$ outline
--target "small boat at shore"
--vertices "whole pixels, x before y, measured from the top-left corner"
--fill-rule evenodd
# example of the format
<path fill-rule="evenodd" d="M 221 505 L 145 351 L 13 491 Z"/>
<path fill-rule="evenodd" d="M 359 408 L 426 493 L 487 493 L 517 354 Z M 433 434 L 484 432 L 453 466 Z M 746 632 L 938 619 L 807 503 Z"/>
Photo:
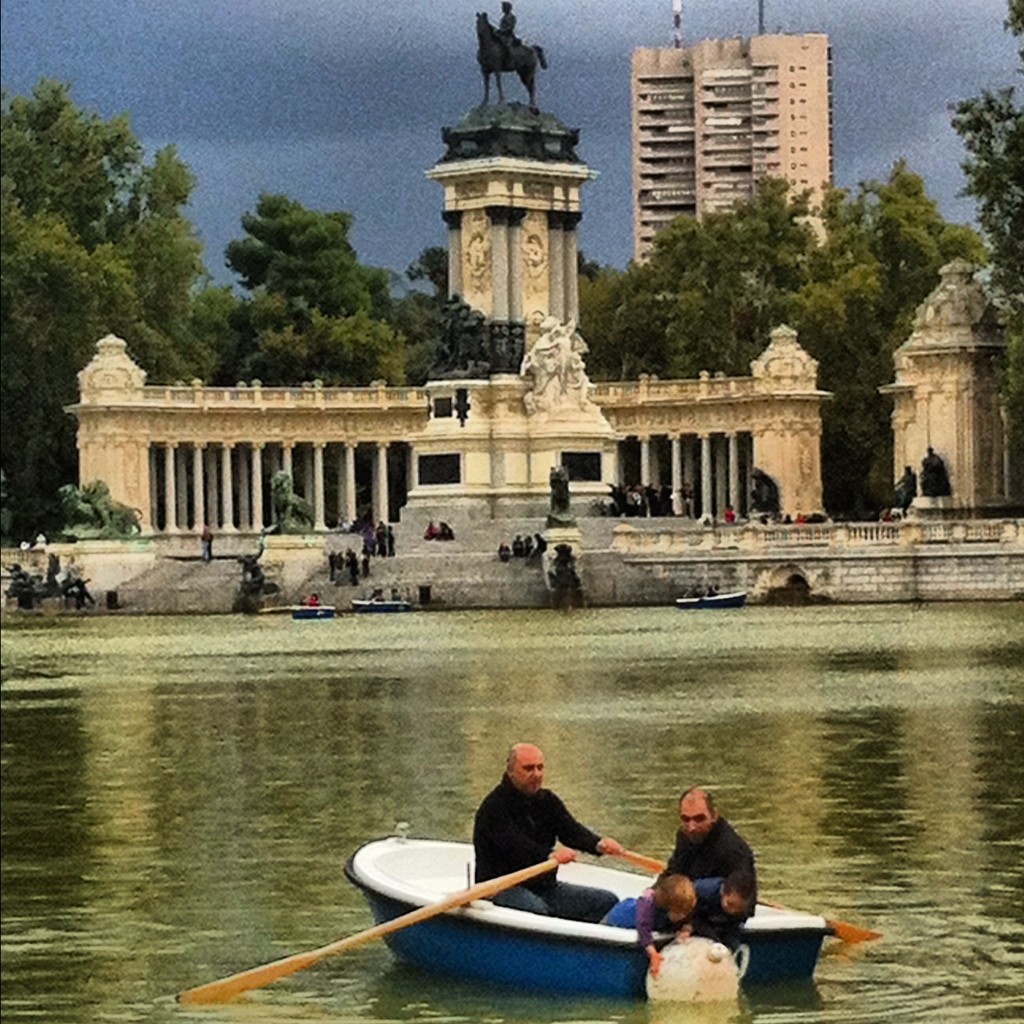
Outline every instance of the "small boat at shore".
<path fill-rule="evenodd" d="M 747 595 L 745 591 L 736 591 L 719 594 L 710 594 L 677 598 L 675 602 L 676 607 L 683 610 L 696 609 L 739 608 L 745 605 Z"/>
<path fill-rule="evenodd" d="M 648 961 L 633 930 L 543 916 L 497 906 L 489 900 L 478 900 L 390 934 L 384 938 L 397 958 L 429 971 L 518 988 L 617 998 L 644 998 Z M 472 885 L 473 853 L 472 844 L 392 837 L 368 842 L 351 855 L 345 867 L 346 876 L 364 895 L 378 924 L 439 901 Z M 744 925 L 744 940 L 749 952 L 743 984 L 812 978 L 824 937 L 833 933 L 823 917 L 759 904 L 753 917 Z M 573 862 L 559 868 L 560 880 L 610 889 L 621 898 L 636 897 L 650 884 L 650 876 L 590 863 Z"/>
<path fill-rule="evenodd" d="M 412 603 L 403 599 L 374 598 L 365 599 L 353 599 L 351 603 L 353 611 L 357 613 L 391 613 L 412 611 Z"/>
<path fill-rule="evenodd" d="M 319 605 L 313 606 L 304 605 L 291 607 L 291 617 L 296 620 L 318 619 L 334 619 L 336 610 L 334 606 L 326 605 Z"/>

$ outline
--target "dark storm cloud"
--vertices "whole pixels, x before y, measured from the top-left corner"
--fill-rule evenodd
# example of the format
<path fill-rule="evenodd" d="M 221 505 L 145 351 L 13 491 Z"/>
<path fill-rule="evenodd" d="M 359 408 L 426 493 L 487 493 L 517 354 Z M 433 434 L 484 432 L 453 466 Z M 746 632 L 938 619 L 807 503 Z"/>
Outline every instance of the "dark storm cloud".
<path fill-rule="evenodd" d="M 261 191 L 280 191 L 316 209 L 347 209 L 355 215 L 354 242 L 363 260 L 401 270 L 427 245 L 444 243 L 440 190 L 422 174 L 441 156 L 440 126 L 455 122 L 482 97 L 482 83 L 474 60 L 473 12 L 486 8 L 497 20 L 498 0 L 413 0 L 401 6 L 374 0 L 208 0 L 56 2 L 52 0 L 1 0 L 3 85 L 8 92 L 28 93 L 42 76 L 71 82 L 75 103 L 106 116 L 128 111 L 135 132 L 150 150 L 172 142 L 199 180 L 190 213 L 207 243 L 209 268 L 224 280 L 221 253 Z M 973 209 L 960 197 L 962 146 L 949 126 L 949 105 L 982 89 L 1014 83 L 1015 48 L 1003 27 L 1005 0 L 765 0 L 766 30 L 828 32 L 834 55 L 836 180 L 843 187 L 886 176 L 895 159 L 906 157 L 948 218 L 969 220 Z M 589 257 L 623 267 L 631 252 L 629 65 L 633 47 L 672 45 L 672 0 L 515 0 L 521 34 L 545 47 L 552 67 L 540 79 L 540 104 L 581 131 L 580 153 L 600 176 L 585 187 L 581 242 Z M 683 0 L 685 42 L 757 32 L 757 0 Z M 524 99 L 517 82 L 506 81 L 509 98 Z"/>

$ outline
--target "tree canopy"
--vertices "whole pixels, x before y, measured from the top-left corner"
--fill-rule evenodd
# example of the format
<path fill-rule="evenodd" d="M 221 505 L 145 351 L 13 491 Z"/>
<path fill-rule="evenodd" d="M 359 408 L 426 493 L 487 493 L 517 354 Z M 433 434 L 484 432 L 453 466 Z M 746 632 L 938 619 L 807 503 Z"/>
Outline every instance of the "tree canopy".
<path fill-rule="evenodd" d="M 128 339 L 133 356 L 156 381 L 203 375 L 214 367 L 214 354 L 191 330 L 191 292 L 205 277 L 199 240 L 182 213 L 195 183 L 171 146 L 159 151 L 148 164 L 125 115 L 106 120 L 76 108 L 65 84 L 43 79 L 30 97 L 4 97 L 0 126 L 2 153 L 2 294 L 0 304 L 0 448 L 14 535 L 31 536 L 59 525 L 56 497 L 59 486 L 77 480 L 74 421 L 62 409 L 77 399 L 77 374 L 92 356 L 96 340 L 110 331 Z"/>
<path fill-rule="evenodd" d="M 963 139 L 967 154 L 963 167 L 967 180 L 966 193 L 977 200 L 979 223 L 990 249 L 992 261 L 992 284 L 1003 310 L 1007 334 L 1007 356 L 1003 381 L 1003 394 L 1007 409 L 1011 443 L 1018 451 L 1024 443 L 1024 108 L 1016 103 L 1014 88 L 1009 87 L 994 91 L 986 90 L 978 97 L 962 101 L 956 108 L 953 125 Z M 1024 38 L 1024 0 L 1010 0 L 1006 28 L 1019 39 Z M 1024 49 L 1024 44 L 1018 48 L 1019 73 L 1024 74 Z"/>
<path fill-rule="evenodd" d="M 227 386 L 241 379 L 259 379 L 270 384 L 294 384 L 317 379 L 328 385 L 362 385 L 381 378 L 398 385 L 405 382 L 405 339 L 385 320 L 391 312 L 390 273 L 361 265 L 348 239 L 352 216 L 342 212 L 320 213 L 282 195 L 261 194 L 254 213 L 243 215 L 242 226 L 248 237 L 228 243 L 226 260 L 250 293 L 230 315 L 230 332 L 224 336 L 218 380 Z"/>
<path fill-rule="evenodd" d="M 791 194 L 783 180 L 765 180 L 755 197 L 730 211 L 712 213 L 699 220 L 679 218 L 657 237 L 649 261 L 620 272 L 604 270 L 580 282 L 581 326 L 592 352 L 588 365 L 595 379 L 628 379 L 643 371 L 669 377 L 693 377 L 703 370 L 748 375 L 751 361 L 764 349 L 772 327 L 785 322 L 798 331 L 801 345 L 819 361 L 819 385 L 836 396 L 823 409 L 824 504 L 831 512 L 857 514 L 887 503 L 891 494 L 891 435 L 887 402 L 876 389 L 893 378 L 892 352 L 908 336 L 915 308 L 937 283 L 939 267 L 956 255 L 984 263 L 985 255 L 979 238 L 971 229 L 945 223 L 919 178 L 900 161 L 885 181 L 864 182 L 853 197 L 841 190 L 829 190 L 819 211 L 811 211 L 805 196 Z"/>

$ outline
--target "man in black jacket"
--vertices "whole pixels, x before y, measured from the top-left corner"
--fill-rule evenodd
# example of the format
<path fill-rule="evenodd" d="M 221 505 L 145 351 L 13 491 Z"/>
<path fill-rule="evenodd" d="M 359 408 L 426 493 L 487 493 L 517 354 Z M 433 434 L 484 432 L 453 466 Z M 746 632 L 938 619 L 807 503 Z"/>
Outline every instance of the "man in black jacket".
<path fill-rule="evenodd" d="M 727 820 L 720 816 L 710 793 L 698 787 L 691 787 L 680 796 L 680 822 L 674 849 L 667 866 L 667 872 L 688 875 L 696 884 L 699 879 L 741 877 L 746 879 L 744 887 L 746 907 L 732 907 L 730 913 L 732 926 L 753 914 L 757 896 L 755 861 L 752 849 Z M 695 933 L 717 937 L 713 921 L 708 929 L 694 928 Z"/>
<path fill-rule="evenodd" d="M 601 838 L 574 818 L 557 795 L 544 787 L 544 755 L 535 745 L 517 742 L 510 750 L 502 779 L 483 801 L 477 811 L 474 824 L 475 878 L 478 883 L 536 864 L 553 856 L 561 865 L 575 859 L 577 849 L 594 854 L 620 855 L 624 848 L 611 837 Z M 496 905 L 557 917 L 596 922 L 618 901 L 611 891 L 558 881 L 553 870 L 522 885 L 497 893 L 493 901 Z M 565 848 L 554 849 L 557 840 Z"/>

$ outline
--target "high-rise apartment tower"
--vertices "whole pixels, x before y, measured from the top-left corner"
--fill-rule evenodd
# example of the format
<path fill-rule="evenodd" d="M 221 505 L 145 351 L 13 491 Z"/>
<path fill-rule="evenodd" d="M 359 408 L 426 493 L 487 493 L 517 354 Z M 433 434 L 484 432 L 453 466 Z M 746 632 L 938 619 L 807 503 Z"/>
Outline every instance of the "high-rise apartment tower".
<path fill-rule="evenodd" d="M 832 176 L 831 58 L 828 37 L 823 34 L 759 35 L 746 39 L 706 40 L 686 48 L 641 48 L 633 52 L 631 77 L 634 226 L 634 258 L 644 259 L 657 232 L 679 215 L 698 216 L 752 197 L 760 177 L 785 177 L 796 190 L 810 189 L 816 200 Z"/>

